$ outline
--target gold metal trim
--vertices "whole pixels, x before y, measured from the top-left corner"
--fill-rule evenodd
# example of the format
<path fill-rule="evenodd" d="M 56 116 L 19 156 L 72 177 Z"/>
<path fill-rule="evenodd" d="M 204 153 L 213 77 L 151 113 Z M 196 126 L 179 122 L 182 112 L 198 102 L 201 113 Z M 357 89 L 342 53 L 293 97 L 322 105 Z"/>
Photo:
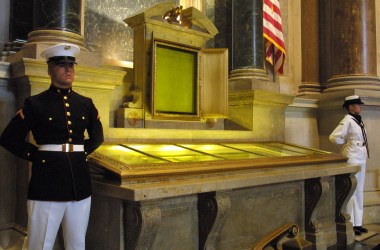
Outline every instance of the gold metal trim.
<path fill-rule="evenodd" d="M 89 162 L 99 165 L 119 175 L 121 179 L 142 179 L 150 177 L 187 175 L 190 174 L 215 173 L 225 171 L 231 171 L 257 169 L 280 167 L 296 166 L 308 164 L 333 163 L 346 162 L 347 158 L 341 155 L 331 153 L 319 155 L 295 156 L 274 157 L 236 160 L 205 161 L 203 162 L 178 162 L 156 163 L 133 165 L 126 165 L 95 152 L 91 156 Z"/>

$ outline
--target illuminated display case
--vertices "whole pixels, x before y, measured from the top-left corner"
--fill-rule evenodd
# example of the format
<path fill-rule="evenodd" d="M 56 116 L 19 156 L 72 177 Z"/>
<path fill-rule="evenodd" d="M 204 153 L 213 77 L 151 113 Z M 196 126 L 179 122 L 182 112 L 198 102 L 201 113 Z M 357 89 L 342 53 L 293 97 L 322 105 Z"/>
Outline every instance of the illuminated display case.
<path fill-rule="evenodd" d="M 233 143 L 199 144 L 180 143 L 174 144 L 139 144 L 129 143 L 117 145 L 103 145 L 92 154 L 89 161 L 94 165 L 100 166 L 117 175 L 123 183 L 133 180 L 146 180 L 152 177 L 156 177 L 186 175 L 250 169 L 287 166 L 291 166 L 304 164 L 331 162 L 342 162 L 347 161 L 343 156 L 327 152 L 284 143 L 274 142 L 266 142 L 256 143 Z"/>

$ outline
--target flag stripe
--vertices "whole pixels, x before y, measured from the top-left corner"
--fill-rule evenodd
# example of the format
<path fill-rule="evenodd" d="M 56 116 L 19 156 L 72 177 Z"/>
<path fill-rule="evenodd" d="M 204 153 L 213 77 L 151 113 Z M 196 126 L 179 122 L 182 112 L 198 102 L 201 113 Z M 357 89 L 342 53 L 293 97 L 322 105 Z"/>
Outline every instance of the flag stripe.
<path fill-rule="evenodd" d="M 272 16 L 273 19 L 277 21 L 277 22 L 281 24 L 281 16 L 278 14 L 279 13 L 273 10 L 272 12 L 272 10 L 269 6 L 264 4 L 264 7 L 263 12 L 268 14 L 268 15 Z"/>
<path fill-rule="evenodd" d="M 266 60 L 274 66 L 274 68 L 279 74 L 283 74 L 283 68 L 285 60 L 285 54 L 286 54 L 283 34 L 282 29 L 282 23 L 281 18 L 280 5 L 279 0 L 264 0 L 263 7 L 263 35 L 266 40 Z"/>
<path fill-rule="evenodd" d="M 274 45 L 284 53 L 285 53 L 284 42 L 276 37 L 271 37 L 270 35 L 264 34 L 264 38 L 265 38 L 271 43 Z M 270 34 L 273 34 L 269 31 L 266 31 Z"/>
<path fill-rule="evenodd" d="M 267 40 L 273 40 L 278 44 L 283 47 L 284 47 L 284 43 L 283 38 L 282 36 L 277 36 L 275 32 L 272 27 L 265 27 L 264 25 L 263 30 L 264 34 L 265 34 L 270 38 L 272 38 Z"/>
<path fill-rule="evenodd" d="M 275 33 L 280 33 L 282 29 L 282 24 L 280 23 L 276 20 L 270 15 L 268 13 L 264 12 L 263 15 L 264 20 L 263 25 L 267 27 L 269 27 L 269 25 L 270 25 L 277 29 L 278 32 Z"/>

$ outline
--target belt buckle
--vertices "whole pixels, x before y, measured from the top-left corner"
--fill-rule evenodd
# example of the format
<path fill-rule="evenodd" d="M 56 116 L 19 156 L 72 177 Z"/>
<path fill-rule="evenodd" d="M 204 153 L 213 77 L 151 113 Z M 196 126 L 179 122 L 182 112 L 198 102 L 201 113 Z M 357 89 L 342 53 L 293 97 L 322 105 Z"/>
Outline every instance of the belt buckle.
<path fill-rule="evenodd" d="M 73 152 L 74 146 L 75 145 L 71 144 L 65 143 L 67 144 L 62 144 L 62 151 L 65 152 Z"/>

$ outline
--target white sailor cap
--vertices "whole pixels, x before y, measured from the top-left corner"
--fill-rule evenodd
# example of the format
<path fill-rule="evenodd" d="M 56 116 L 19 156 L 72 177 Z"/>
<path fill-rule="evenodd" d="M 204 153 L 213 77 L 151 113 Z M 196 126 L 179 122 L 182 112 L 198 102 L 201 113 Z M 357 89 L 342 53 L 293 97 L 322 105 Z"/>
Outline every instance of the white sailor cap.
<path fill-rule="evenodd" d="M 56 64 L 63 63 L 76 63 L 75 60 L 75 56 L 77 56 L 80 52 L 80 48 L 76 45 L 67 43 L 63 43 L 61 44 L 55 45 L 48 48 L 44 50 L 41 54 L 41 56 L 46 58 L 47 62 L 55 62 Z"/>
<path fill-rule="evenodd" d="M 364 104 L 361 100 L 359 96 L 357 95 L 346 96 L 343 106 L 343 107 L 347 107 L 352 104 Z"/>

